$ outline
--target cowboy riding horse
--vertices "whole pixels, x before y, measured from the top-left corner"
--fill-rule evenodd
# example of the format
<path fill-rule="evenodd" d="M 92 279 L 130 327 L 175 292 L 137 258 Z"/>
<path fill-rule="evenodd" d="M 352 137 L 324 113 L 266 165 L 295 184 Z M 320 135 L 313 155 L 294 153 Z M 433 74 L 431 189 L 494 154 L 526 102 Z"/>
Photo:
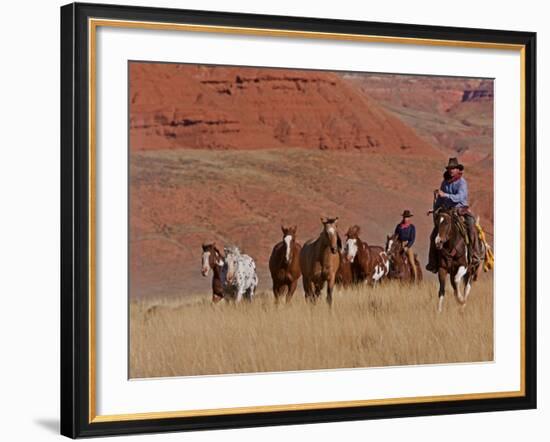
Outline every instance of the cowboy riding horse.
<path fill-rule="evenodd" d="M 456 158 L 450 158 L 440 188 L 434 191 L 434 208 L 427 214 L 433 214 L 434 226 L 430 239 L 429 262 L 425 269 L 438 274 L 439 284 L 439 296 L 438 311 L 442 311 L 443 301 L 445 294 L 445 282 L 447 274 L 451 277 L 451 283 L 458 301 L 464 307 L 470 291 L 472 281 L 475 281 L 490 248 L 480 236 L 483 232 L 480 226 L 468 208 L 468 185 L 463 176 L 464 166 L 460 164 Z M 464 290 L 460 287 L 464 283 Z"/>
<path fill-rule="evenodd" d="M 435 240 L 437 233 L 437 226 L 438 214 L 442 212 L 447 212 L 451 214 L 452 218 L 462 235 L 467 246 L 468 254 L 468 264 L 472 266 L 477 266 L 481 260 L 480 242 L 476 225 L 476 219 L 469 209 L 468 202 L 468 185 L 466 180 L 463 175 L 464 170 L 464 166 L 458 162 L 457 158 L 450 158 L 440 188 L 434 191 L 434 208 L 427 214 L 433 214 L 434 220 L 434 227 L 430 239 L 429 261 L 425 269 L 436 274 L 438 270 L 438 261 L 439 252 L 436 247 Z"/>

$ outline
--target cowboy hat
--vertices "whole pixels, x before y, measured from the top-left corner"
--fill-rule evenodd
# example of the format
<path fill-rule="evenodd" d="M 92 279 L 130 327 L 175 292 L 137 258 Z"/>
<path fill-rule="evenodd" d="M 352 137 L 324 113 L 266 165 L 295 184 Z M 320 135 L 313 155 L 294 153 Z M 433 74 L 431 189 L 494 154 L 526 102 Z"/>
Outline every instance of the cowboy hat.
<path fill-rule="evenodd" d="M 453 158 L 449 158 L 448 164 L 446 167 L 446 169 L 451 169 L 456 168 L 460 170 L 464 170 L 464 166 L 457 161 L 459 160 L 455 157 L 451 157 Z"/>
<path fill-rule="evenodd" d="M 401 216 L 405 218 L 406 217 L 410 217 L 414 216 L 408 209 L 406 210 L 404 210 Z"/>

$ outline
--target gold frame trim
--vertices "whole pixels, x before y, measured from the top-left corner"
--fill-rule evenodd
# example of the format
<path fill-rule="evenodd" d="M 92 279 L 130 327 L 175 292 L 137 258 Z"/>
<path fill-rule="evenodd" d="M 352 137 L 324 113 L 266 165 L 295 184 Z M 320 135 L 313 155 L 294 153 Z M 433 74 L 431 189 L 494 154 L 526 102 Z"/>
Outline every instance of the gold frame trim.
<path fill-rule="evenodd" d="M 325 409 L 397 404 L 409 404 L 433 402 L 521 397 L 525 395 L 526 390 L 525 379 L 525 294 L 525 126 L 526 87 L 525 74 L 525 45 L 466 41 L 414 38 L 336 33 L 329 33 L 273 29 L 149 22 L 89 18 L 88 22 L 89 48 L 89 147 L 89 276 L 89 407 L 88 422 L 92 423 L 206 416 L 229 415 L 250 413 Z M 130 28 L 246 35 L 338 40 L 378 43 L 474 48 L 520 51 L 520 179 L 521 207 L 520 246 L 521 261 L 520 266 L 520 390 L 513 391 L 393 398 L 259 406 L 138 413 L 103 415 L 96 414 L 96 273 L 96 31 L 99 26 L 107 27 Z"/>

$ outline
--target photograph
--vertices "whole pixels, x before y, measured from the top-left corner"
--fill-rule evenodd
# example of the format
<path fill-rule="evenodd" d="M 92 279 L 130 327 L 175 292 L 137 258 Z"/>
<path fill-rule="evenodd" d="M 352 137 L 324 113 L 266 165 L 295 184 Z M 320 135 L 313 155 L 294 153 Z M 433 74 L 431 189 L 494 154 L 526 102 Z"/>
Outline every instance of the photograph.
<path fill-rule="evenodd" d="M 128 60 L 128 375 L 129 379 L 465 363 L 491 363 L 495 358 L 493 269 L 494 263 L 494 78 L 486 78 L 203 64 Z"/>

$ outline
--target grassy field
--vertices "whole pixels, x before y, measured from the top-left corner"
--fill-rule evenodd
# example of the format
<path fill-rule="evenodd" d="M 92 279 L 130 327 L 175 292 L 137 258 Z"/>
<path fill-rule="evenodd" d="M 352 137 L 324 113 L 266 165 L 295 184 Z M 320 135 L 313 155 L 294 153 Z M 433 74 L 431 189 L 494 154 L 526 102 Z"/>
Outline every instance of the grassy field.
<path fill-rule="evenodd" d="M 296 293 L 291 303 L 276 305 L 270 292 L 259 293 L 252 303 L 212 305 L 209 295 L 187 297 L 177 300 L 173 298 L 130 301 L 130 377 L 135 378 L 340 368 L 488 361 L 493 360 L 493 300 L 492 277 L 484 274 L 482 279 L 474 284 L 467 306 L 461 310 L 448 286 L 443 313 L 437 314 L 437 289 L 433 279 L 413 288 L 389 282 L 374 290 L 370 288 L 338 289 L 331 310 L 323 298 L 315 305 L 306 304 L 300 291 Z"/>

